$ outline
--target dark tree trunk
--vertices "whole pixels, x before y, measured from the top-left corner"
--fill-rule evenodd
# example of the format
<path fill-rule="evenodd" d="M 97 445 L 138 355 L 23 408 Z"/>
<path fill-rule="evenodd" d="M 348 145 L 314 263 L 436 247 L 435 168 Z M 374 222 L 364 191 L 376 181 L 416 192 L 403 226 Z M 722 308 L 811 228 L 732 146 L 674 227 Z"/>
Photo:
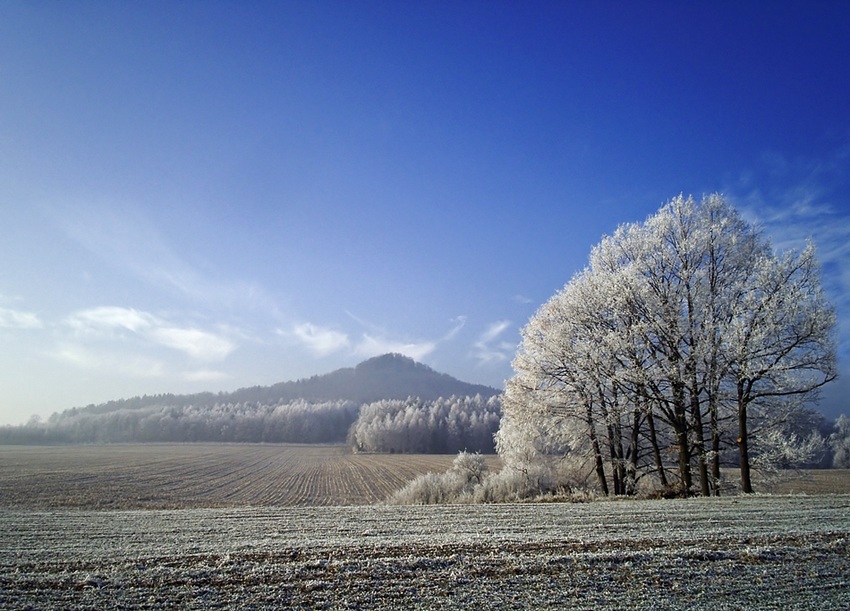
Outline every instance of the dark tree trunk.
<path fill-rule="evenodd" d="M 589 404 L 586 409 L 586 422 L 588 426 L 589 436 L 594 457 L 595 470 L 600 487 L 605 496 L 609 496 L 609 489 L 604 468 L 604 463 L 599 442 L 596 433 L 594 421 L 592 413 L 592 408 Z"/>
<path fill-rule="evenodd" d="M 681 484 L 685 495 L 690 495 L 693 483 L 690 466 L 691 456 L 688 435 L 689 430 L 685 402 L 685 392 L 684 385 L 680 383 L 675 383 L 673 387 L 674 399 L 674 416 L 673 421 L 676 438 L 678 454 L 678 464 Z"/>
<path fill-rule="evenodd" d="M 647 422 L 652 449 L 660 484 L 662 487 L 667 488 L 669 485 L 666 475 L 660 450 L 657 439 L 657 435 L 651 410 L 647 410 Z"/>
<path fill-rule="evenodd" d="M 744 493 L 753 493 L 751 478 L 748 444 L 747 413 L 747 404 L 744 386 L 744 381 L 739 381 L 737 386 L 738 402 L 738 439 L 740 464 L 741 488 Z"/>
<path fill-rule="evenodd" d="M 630 449 L 626 472 L 626 489 L 625 494 L 632 495 L 636 494 L 637 472 L 637 467 L 640 456 L 639 447 L 640 438 L 641 414 L 639 410 L 635 409 L 633 415 L 633 419 L 630 442 Z"/>
<path fill-rule="evenodd" d="M 607 429 L 609 441 L 609 455 L 611 464 L 612 480 L 614 488 L 614 495 L 622 495 L 622 487 L 620 463 L 617 453 L 614 427 L 612 425 L 608 425 Z"/>
<path fill-rule="evenodd" d="M 717 397 L 716 393 L 713 393 L 710 399 L 710 414 L 712 442 L 712 470 L 713 492 L 714 496 L 720 496 L 720 483 L 721 479 L 720 464 L 720 436 Z"/>
<path fill-rule="evenodd" d="M 595 469 L 600 487 L 605 496 L 609 496 L 609 489 L 604 468 L 604 462 L 601 454 L 601 450 L 599 444 L 595 431 L 591 424 L 590 433 L 591 444 L 593 449 L 595 464 Z"/>
<path fill-rule="evenodd" d="M 710 496 L 710 490 L 708 468 L 705 453 L 705 445 L 701 409 L 699 398 L 694 389 L 691 389 L 691 409 L 693 424 L 695 444 L 695 451 L 697 455 L 698 465 L 700 480 L 700 492 L 702 496 Z"/>

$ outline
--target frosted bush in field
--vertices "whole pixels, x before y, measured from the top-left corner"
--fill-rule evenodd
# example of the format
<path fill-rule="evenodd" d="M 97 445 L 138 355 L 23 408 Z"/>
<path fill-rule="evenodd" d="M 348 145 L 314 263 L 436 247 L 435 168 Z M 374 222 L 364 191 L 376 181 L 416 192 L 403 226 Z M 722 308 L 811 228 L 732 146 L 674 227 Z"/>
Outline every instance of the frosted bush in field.
<path fill-rule="evenodd" d="M 540 493 L 541 485 L 545 486 L 544 482 L 549 480 L 548 470 L 537 465 L 533 465 L 526 469 L 519 469 L 507 467 L 487 478 L 482 485 L 476 488 L 474 492 L 474 501 L 479 502 L 489 503 L 496 502 L 508 502 L 524 500 Z"/>
<path fill-rule="evenodd" d="M 418 477 L 410 482 L 403 488 L 395 493 L 388 501 L 393 504 L 429 504 L 470 502 L 476 486 L 480 486 L 484 480 L 488 470 L 483 456 L 478 453 L 471 453 L 463 451 L 458 454 L 449 470 L 442 474 L 428 473 Z"/>
<path fill-rule="evenodd" d="M 427 473 L 414 479 L 401 489 L 392 495 L 388 502 L 392 504 L 405 504 L 416 505 L 449 503 L 455 500 L 460 491 L 454 486 L 455 478 L 447 477 L 447 473 Z"/>
<path fill-rule="evenodd" d="M 507 466 L 497 473 L 489 473 L 483 456 L 477 453 L 461 452 L 456 457 L 451 468 L 443 473 L 428 473 L 413 480 L 390 497 L 389 504 L 410 504 L 414 505 L 452 503 L 481 503 L 514 502 L 544 497 L 587 500 L 587 485 L 575 477 L 575 469 L 556 460 L 530 461 L 520 468 L 515 464 Z"/>

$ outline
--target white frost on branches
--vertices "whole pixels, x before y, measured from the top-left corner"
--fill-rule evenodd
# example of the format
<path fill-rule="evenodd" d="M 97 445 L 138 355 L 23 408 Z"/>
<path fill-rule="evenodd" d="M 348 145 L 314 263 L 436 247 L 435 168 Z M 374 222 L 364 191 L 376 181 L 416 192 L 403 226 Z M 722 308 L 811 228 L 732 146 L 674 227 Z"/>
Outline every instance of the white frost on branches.
<path fill-rule="evenodd" d="M 513 363 L 516 374 L 506 386 L 502 427 L 497 436 L 497 447 L 507 467 L 522 470 L 554 454 L 566 455 L 577 469 L 593 472 L 602 493 L 634 494 L 641 479 L 651 475 L 660 486 L 688 494 L 696 483 L 704 495 L 719 492 L 722 457 L 739 462 L 743 491 L 751 492 L 750 461 L 791 463 L 816 451 L 816 440 L 792 443 L 778 433 L 789 412 L 816 398 L 819 387 L 835 378 L 834 312 L 821 291 L 819 269 L 812 244 L 798 252 L 775 253 L 766 239 L 720 196 L 712 194 L 698 203 L 692 198 L 676 197 L 643 223 L 622 226 L 592 250 L 589 265 L 539 309 L 522 331 L 522 343 Z"/>

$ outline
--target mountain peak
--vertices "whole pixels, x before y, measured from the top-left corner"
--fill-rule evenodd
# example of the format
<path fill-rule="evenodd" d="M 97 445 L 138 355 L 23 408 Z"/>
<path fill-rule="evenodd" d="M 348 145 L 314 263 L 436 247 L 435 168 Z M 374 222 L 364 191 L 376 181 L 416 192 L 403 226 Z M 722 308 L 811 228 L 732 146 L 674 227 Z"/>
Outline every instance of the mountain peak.
<path fill-rule="evenodd" d="M 362 362 L 355 367 L 355 371 L 361 372 L 366 371 L 409 371 L 413 370 L 428 371 L 432 371 L 430 367 L 420 363 L 409 357 L 399 353 L 388 353 L 379 356 L 373 357 Z"/>

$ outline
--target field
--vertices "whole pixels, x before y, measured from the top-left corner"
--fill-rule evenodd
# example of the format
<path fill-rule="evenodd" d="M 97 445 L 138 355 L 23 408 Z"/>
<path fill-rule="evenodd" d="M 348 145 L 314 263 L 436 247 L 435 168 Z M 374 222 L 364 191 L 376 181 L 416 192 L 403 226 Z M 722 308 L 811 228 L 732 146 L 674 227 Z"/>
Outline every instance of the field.
<path fill-rule="evenodd" d="M 453 457 L 350 455 L 340 447 L 286 446 L 131 446 L 0 449 L 0 609 L 322 608 L 339 609 L 421 608 L 724 609 L 850 609 L 850 494 L 761 495 L 712 499 L 412 507 L 367 505 L 421 471 L 446 469 Z M 848 472 L 829 472 L 829 478 L 794 479 L 782 484 L 836 492 L 847 485 Z"/>
<path fill-rule="evenodd" d="M 417 475 L 430 471 L 444 472 L 451 464 L 453 456 L 426 455 L 352 454 L 346 446 L 235 444 L 121 444 L 102 446 L 0 447 L 0 507 L 153 508 L 203 508 L 216 507 L 362 505 L 381 501 Z M 498 458 L 487 457 L 493 469 L 498 469 Z"/>

